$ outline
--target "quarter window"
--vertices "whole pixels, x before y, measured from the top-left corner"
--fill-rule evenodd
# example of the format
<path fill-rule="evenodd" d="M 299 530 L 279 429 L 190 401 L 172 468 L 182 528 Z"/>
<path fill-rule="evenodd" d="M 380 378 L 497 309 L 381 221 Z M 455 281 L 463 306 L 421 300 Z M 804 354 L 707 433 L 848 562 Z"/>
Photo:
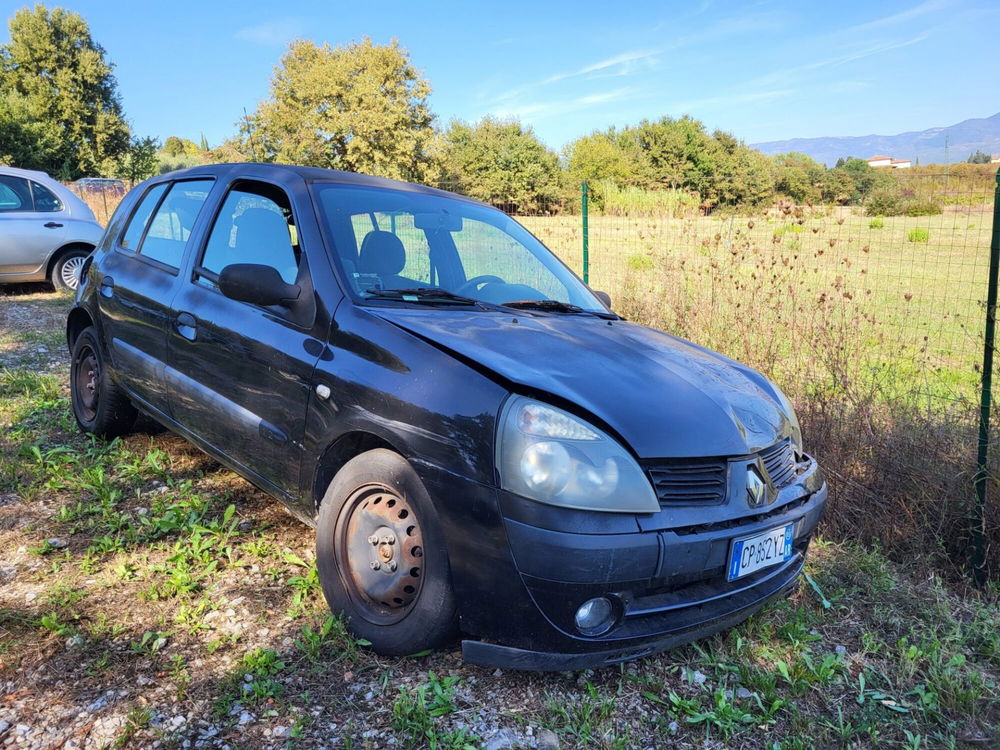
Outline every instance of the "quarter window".
<path fill-rule="evenodd" d="M 120 239 L 119 243 L 122 248 L 132 250 L 137 250 L 153 213 L 161 198 L 169 186 L 168 182 L 153 186 L 149 189 L 138 205 Z"/>
<path fill-rule="evenodd" d="M 35 182 L 31 182 L 31 187 L 34 203 L 34 210 L 40 212 L 54 212 L 61 211 L 63 207 L 62 203 L 58 197 L 49 189 Z"/>
<path fill-rule="evenodd" d="M 0 175 L 0 212 L 27 211 L 32 211 L 32 202 L 27 179 L 5 175 Z"/>
<path fill-rule="evenodd" d="M 226 265 L 239 263 L 267 265 L 276 269 L 286 283 L 294 283 L 297 277 L 301 252 L 290 202 L 283 191 L 273 186 L 262 183 L 242 183 L 229 192 L 216 219 L 207 243 L 199 269 L 201 276 L 214 280 Z"/>
<path fill-rule="evenodd" d="M 138 249 L 139 254 L 175 268 L 180 266 L 186 244 L 201 209 L 212 186 L 212 180 L 193 180 L 173 183 L 148 223 L 145 235 Z"/>

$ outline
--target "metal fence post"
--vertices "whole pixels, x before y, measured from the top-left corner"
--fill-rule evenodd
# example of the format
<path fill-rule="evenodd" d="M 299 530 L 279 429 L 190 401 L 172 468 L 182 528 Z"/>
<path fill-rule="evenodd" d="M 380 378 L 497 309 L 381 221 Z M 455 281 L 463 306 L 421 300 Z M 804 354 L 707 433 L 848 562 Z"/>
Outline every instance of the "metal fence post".
<path fill-rule="evenodd" d="M 582 182 L 581 187 L 582 227 L 582 277 L 585 284 L 589 284 L 589 236 L 588 215 L 589 211 L 588 192 L 588 182 Z"/>
<path fill-rule="evenodd" d="M 987 573 L 986 566 L 985 525 L 988 473 L 988 463 L 992 393 L 991 385 L 995 344 L 995 331 L 998 284 L 998 271 L 1000 267 L 1000 170 L 998 170 L 995 192 L 986 311 L 979 425 L 977 470 L 974 482 L 976 497 L 975 516 L 973 520 L 973 581 L 982 586 L 986 581 Z"/>

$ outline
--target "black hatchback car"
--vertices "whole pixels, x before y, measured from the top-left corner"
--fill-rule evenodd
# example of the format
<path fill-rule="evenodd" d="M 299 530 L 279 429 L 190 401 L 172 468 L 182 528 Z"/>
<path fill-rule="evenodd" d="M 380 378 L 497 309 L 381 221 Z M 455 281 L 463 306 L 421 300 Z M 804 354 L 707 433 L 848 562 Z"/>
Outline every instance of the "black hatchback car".
<path fill-rule="evenodd" d="M 385 654 L 407 654 L 440 645 L 462 631 L 464 656 L 469 662 L 537 669 L 569 669 L 618 662 L 682 644 L 739 622 L 794 586 L 828 493 L 820 469 L 803 451 L 799 427 L 787 398 L 765 378 L 747 367 L 673 336 L 624 321 L 519 223 L 486 204 L 438 190 L 361 175 L 277 165 L 240 164 L 198 167 L 152 178 L 127 194 L 87 264 L 67 325 L 74 415 L 83 430 L 105 436 L 126 434 L 141 410 L 282 501 L 316 532 L 318 569 L 326 599 L 357 634 Z"/>

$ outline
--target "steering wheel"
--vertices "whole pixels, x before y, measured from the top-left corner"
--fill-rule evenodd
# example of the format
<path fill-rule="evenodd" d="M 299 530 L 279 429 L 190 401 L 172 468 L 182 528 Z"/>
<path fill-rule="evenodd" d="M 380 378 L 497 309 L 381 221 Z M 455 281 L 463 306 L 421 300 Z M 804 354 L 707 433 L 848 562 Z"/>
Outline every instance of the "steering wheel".
<path fill-rule="evenodd" d="M 494 275 L 483 274 L 472 278 L 468 280 L 458 289 L 456 293 L 462 295 L 468 295 L 479 290 L 479 287 L 488 283 L 506 283 L 503 279 Z"/>

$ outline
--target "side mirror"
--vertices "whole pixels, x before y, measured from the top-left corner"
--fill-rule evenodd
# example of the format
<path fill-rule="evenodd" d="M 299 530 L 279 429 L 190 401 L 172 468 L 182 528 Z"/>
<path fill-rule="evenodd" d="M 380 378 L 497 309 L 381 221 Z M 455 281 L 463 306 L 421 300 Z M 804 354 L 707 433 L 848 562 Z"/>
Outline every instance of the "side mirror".
<path fill-rule="evenodd" d="M 232 299 L 262 306 L 286 305 L 298 299 L 301 293 L 300 286 L 286 283 L 281 277 L 277 270 L 270 266 L 258 264 L 232 264 L 223 268 L 218 279 L 219 288 L 223 295 Z"/>
<path fill-rule="evenodd" d="M 610 311 L 612 304 L 611 297 L 607 292 L 601 291 L 592 290 L 592 292 Z"/>

